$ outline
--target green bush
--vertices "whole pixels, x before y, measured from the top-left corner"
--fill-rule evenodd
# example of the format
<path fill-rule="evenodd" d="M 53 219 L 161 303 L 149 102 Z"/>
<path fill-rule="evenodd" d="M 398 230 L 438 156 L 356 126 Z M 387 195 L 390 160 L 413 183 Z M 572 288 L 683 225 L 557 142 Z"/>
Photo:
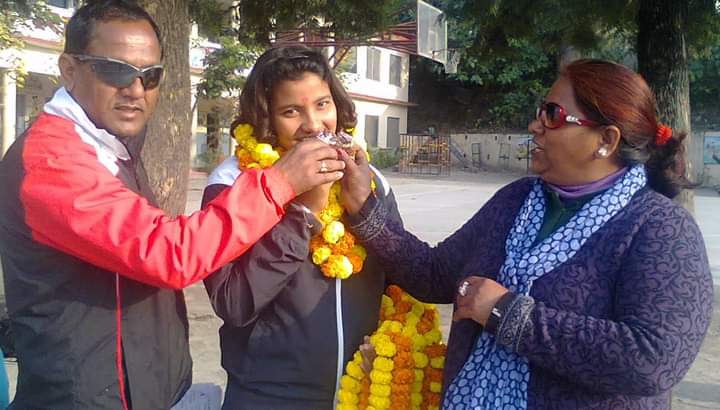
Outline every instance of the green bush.
<path fill-rule="evenodd" d="M 371 159 L 371 164 L 378 169 L 384 169 L 388 168 L 393 167 L 399 164 L 399 157 L 397 148 L 378 148 L 370 147 L 369 151 Z"/>

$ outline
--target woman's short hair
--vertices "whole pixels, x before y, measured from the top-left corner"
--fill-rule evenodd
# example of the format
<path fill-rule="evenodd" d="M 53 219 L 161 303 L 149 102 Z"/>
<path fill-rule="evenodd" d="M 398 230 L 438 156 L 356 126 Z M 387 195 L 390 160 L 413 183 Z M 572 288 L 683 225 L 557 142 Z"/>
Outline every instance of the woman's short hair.
<path fill-rule="evenodd" d="M 357 122 L 354 103 L 347 93 L 329 65 L 326 56 L 320 52 L 304 46 L 286 46 L 272 48 L 268 50 L 259 57 L 246 81 L 240 96 L 240 111 L 239 115 L 231 127 L 232 132 L 240 124 L 246 123 L 253 126 L 256 138 L 274 143 L 274 137 L 270 117 L 270 109 L 271 99 L 275 89 L 281 82 L 289 80 L 294 81 L 300 80 L 307 72 L 318 75 L 328 85 L 337 110 L 337 131 L 354 128 Z"/>
<path fill-rule="evenodd" d="M 659 125 L 655 96 L 642 76 L 623 65 L 596 59 L 581 59 L 566 65 L 560 72 L 571 82 L 577 102 L 586 117 L 601 124 L 617 126 L 621 133 L 621 141 L 619 145 L 619 156 L 626 165 L 645 164 L 649 186 L 658 192 L 673 199 L 683 188 L 693 187 L 686 177 L 685 150 L 682 142 L 687 134 L 676 132 L 668 142 L 661 144 L 656 143 L 656 135 Z"/>

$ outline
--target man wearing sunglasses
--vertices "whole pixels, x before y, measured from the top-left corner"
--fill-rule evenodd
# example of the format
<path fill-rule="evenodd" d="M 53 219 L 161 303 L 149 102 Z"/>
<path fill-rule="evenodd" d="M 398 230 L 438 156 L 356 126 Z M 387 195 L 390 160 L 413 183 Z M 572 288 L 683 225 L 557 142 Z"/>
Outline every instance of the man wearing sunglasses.
<path fill-rule="evenodd" d="M 18 389 L 10 409 L 168 409 L 181 398 L 192 382 L 186 310 L 181 290 L 237 258 L 282 218 L 285 205 L 296 195 L 341 177 L 344 165 L 335 150 L 318 141 L 300 143 L 268 170 L 249 170 L 202 212 L 171 219 L 155 206 L 146 178 L 135 171 L 135 160 L 128 147 L 140 138 L 157 102 L 163 70 L 159 29 L 145 11 L 128 0 L 94 0 L 79 9 L 67 23 L 65 49 L 59 61 L 63 84 L 32 126 L 16 141 L 0 164 L 0 253 L 4 269 L 8 309 L 18 355 Z"/>

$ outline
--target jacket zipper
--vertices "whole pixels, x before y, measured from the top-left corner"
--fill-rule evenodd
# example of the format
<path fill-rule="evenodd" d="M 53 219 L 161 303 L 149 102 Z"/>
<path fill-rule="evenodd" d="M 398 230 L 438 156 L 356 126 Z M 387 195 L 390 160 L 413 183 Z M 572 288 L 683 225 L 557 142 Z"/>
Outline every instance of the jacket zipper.
<path fill-rule="evenodd" d="M 122 333 L 122 318 L 120 285 L 119 274 L 116 273 L 115 283 L 116 297 L 116 366 L 119 384 L 121 402 L 123 410 L 128 410 L 127 398 L 126 397 L 125 380 L 123 366 Z"/>
<path fill-rule="evenodd" d="M 337 404 L 337 396 L 340 386 L 340 381 L 343 373 L 344 353 L 344 333 L 343 324 L 342 301 L 342 290 L 341 279 L 336 278 L 336 284 L 335 288 L 336 298 L 336 320 L 338 349 L 337 358 L 337 362 L 336 385 L 334 397 L 334 408 Z"/>

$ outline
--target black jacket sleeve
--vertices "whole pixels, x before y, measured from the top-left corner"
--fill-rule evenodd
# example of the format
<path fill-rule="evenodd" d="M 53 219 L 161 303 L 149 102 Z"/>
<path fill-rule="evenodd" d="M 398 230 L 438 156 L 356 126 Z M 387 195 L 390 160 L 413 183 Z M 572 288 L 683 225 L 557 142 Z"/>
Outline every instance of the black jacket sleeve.
<path fill-rule="evenodd" d="M 216 314 L 226 322 L 234 326 L 244 326 L 255 320 L 259 313 L 277 297 L 308 257 L 311 237 L 319 229 L 320 224 L 310 212 L 306 212 L 301 206 L 291 203 L 283 219 L 269 232 L 249 250 L 235 261 L 225 266 L 204 280 L 205 286 Z M 203 196 L 203 207 L 228 186 L 217 184 L 206 187 Z"/>

